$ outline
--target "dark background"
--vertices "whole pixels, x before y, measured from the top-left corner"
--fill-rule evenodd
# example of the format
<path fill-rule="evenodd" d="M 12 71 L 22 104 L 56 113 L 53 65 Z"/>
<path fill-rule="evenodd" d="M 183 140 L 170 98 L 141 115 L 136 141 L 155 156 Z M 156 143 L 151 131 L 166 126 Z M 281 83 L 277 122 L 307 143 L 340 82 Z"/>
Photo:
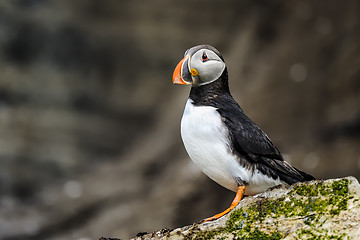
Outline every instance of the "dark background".
<path fill-rule="evenodd" d="M 234 194 L 212 182 L 191 163 L 183 147 L 180 136 L 180 121 L 189 90 L 188 86 L 172 86 L 171 78 L 174 67 L 189 47 L 204 43 L 213 45 L 221 51 L 228 65 L 232 94 L 244 110 L 270 137 L 291 164 L 320 178 L 331 178 L 351 175 L 360 178 L 360 2 L 356 0 L 344 1 L 208 1 L 177 1 L 157 0 L 153 1 L 81 0 L 1 0 L 0 8 L 0 239 L 96 239 L 103 236 L 127 239 L 140 232 L 187 225 L 221 211 L 229 205 Z"/>

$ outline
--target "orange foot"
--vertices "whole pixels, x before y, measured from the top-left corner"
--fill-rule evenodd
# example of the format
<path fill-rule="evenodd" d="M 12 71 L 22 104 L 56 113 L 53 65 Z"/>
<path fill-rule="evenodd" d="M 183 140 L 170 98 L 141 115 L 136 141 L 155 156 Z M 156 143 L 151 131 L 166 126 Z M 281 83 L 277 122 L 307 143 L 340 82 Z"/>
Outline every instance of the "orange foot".
<path fill-rule="evenodd" d="M 202 223 L 215 220 L 225 215 L 231 211 L 232 209 L 236 207 L 242 198 L 245 190 L 245 186 L 239 186 L 237 190 L 236 196 L 235 197 L 229 208 L 228 208 L 224 211 L 211 217 L 207 218 L 200 222 Z"/>

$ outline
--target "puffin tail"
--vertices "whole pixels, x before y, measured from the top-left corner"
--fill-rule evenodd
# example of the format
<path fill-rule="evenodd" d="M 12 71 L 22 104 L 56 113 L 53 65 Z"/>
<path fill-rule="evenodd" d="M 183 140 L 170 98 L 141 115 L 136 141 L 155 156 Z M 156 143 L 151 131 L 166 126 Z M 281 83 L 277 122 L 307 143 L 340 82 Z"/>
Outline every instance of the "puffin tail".
<path fill-rule="evenodd" d="M 298 169 L 295 169 L 303 176 L 303 180 L 300 181 L 303 182 L 310 181 L 312 180 L 316 180 L 314 179 L 316 178 L 311 175 Z"/>

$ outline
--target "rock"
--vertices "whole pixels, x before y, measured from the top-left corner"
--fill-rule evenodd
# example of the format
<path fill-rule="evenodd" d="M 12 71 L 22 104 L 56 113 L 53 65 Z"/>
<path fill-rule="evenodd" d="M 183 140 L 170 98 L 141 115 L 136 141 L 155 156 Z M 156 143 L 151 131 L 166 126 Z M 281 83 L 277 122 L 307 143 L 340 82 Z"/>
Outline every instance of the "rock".
<path fill-rule="evenodd" d="M 360 186 L 356 178 L 352 177 L 345 178 L 324 180 L 317 180 L 309 182 L 295 184 L 291 186 L 278 186 L 258 195 L 244 198 L 237 207 L 225 216 L 215 221 L 201 224 L 196 224 L 172 230 L 165 229 L 153 233 L 135 237 L 136 240 L 155 239 L 285 239 L 306 239 L 310 238 L 315 239 L 360 239 Z"/>

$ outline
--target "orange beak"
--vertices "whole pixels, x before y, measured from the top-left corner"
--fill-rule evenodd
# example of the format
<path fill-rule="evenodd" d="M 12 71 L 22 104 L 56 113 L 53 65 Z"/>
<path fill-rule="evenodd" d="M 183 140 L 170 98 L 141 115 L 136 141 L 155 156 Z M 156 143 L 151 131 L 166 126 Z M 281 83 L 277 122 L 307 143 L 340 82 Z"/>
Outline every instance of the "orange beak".
<path fill-rule="evenodd" d="M 186 85 L 192 84 L 192 80 L 188 67 L 188 62 L 190 58 L 191 57 L 187 55 L 178 63 L 173 73 L 173 75 L 172 80 L 173 84 L 177 84 Z"/>

